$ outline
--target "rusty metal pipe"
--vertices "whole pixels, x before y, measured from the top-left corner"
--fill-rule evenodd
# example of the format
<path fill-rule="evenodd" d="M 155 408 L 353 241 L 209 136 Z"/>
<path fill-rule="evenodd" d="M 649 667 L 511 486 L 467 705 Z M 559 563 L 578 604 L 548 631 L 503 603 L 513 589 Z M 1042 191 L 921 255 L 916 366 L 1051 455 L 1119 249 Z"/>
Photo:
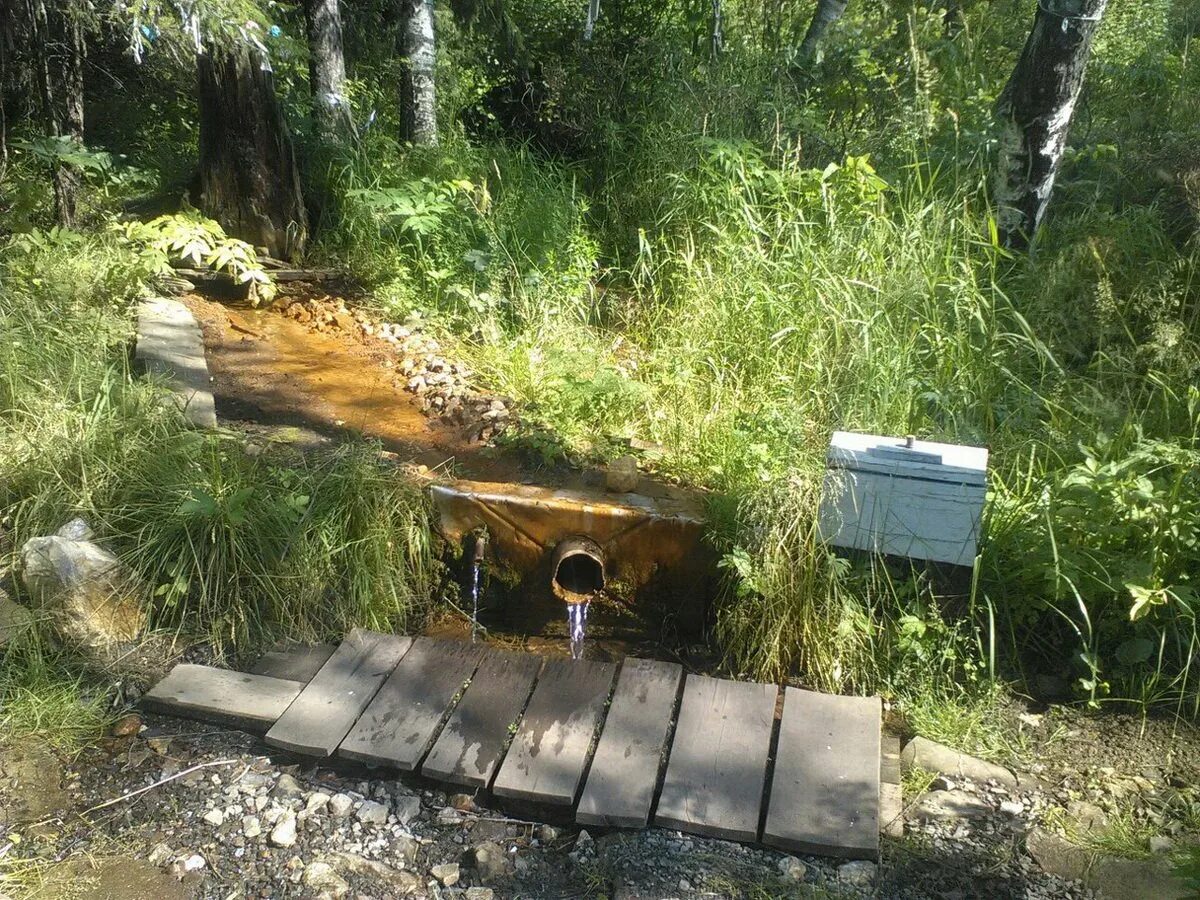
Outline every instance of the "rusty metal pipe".
<path fill-rule="evenodd" d="M 603 589 L 606 582 L 605 559 L 603 551 L 596 542 L 584 536 L 573 536 L 563 540 L 556 545 L 551 562 L 551 588 L 556 597 L 568 604 L 587 603 Z"/>

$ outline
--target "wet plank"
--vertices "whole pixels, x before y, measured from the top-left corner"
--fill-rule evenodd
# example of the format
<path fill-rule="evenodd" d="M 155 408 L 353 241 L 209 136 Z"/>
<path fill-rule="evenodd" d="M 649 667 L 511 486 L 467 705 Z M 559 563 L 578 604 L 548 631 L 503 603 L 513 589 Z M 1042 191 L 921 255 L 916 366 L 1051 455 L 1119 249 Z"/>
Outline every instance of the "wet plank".
<path fill-rule="evenodd" d="M 157 712 L 226 724 L 258 733 L 266 732 L 287 709 L 304 687 L 302 682 L 226 670 L 202 665 L 179 664 L 141 699 L 142 706 Z"/>
<path fill-rule="evenodd" d="M 480 645 L 419 637 L 387 679 L 338 749 L 339 756 L 374 764 L 385 765 L 406 771 L 415 770 L 432 744 L 455 699 L 474 672 L 485 649 Z"/>
<path fill-rule="evenodd" d="M 663 751 L 674 715 L 682 673 L 681 665 L 659 661 L 631 658 L 624 661 L 577 811 L 576 820 L 582 824 L 641 828 L 647 825 Z"/>
<path fill-rule="evenodd" d="M 483 657 L 469 686 L 447 721 L 422 767 L 422 773 L 429 777 L 475 787 L 487 787 L 500 764 L 511 735 L 510 728 L 520 718 L 542 662 L 540 657 L 489 649 Z"/>
<path fill-rule="evenodd" d="M 264 652 L 249 669 L 251 673 L 307 683 L 311 681 L 337 649 L 333 644 L 295 644 L 283 648 Z"/>
<path fill-rule="evenodd" d="M 545 663 L 516 735 L 491 789 L 498 796 L 532 801 L 552 805 L 571 806 L 576 798 L 597 728 L 604 717 L 604 709 L 616 672 L 614 664 L 570 659 L 550 659 Z"/>
<path fill-rule="evenodd" d="M 329 756 L 341 742 L 385 679 L 412 644 L 412 638 L 387 635 L 355 629 L 343 642 L 265 736 L 267 743 L 300 753 L 324 757 Z"/>
<path fill-rule="evenodd" d="M 654 820 L 657 824 L 697 834 L 742 841 L 756 840 L 777 695 L 776 686 L 720 680 L 691 674 L 686 681 L 663 788 Z"/>
<path fill-rule="evenodd" d="M 819 694 L 790 687 L 786 689 L 775 768 L 763 840 L 766 844 L 793 852 L 825 854 L 855 858 L 874 859 L 878 858 L 881 749 L 881 706 L 879 698 L 849 697 Z"/>

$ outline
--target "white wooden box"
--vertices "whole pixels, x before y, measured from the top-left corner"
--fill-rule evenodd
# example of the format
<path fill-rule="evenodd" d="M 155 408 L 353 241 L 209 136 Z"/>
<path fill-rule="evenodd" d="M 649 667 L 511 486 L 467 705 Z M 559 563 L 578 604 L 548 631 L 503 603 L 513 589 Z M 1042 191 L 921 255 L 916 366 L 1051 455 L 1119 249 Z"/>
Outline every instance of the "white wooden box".
<path fill-rule="evenodd" d="M 834 432 L 829 450 L 818 523 L 821 536 L 833 545 L 922 560 L 973 566 L 986 490 L 987 448 L 974 447 L 848 432 Z"/>

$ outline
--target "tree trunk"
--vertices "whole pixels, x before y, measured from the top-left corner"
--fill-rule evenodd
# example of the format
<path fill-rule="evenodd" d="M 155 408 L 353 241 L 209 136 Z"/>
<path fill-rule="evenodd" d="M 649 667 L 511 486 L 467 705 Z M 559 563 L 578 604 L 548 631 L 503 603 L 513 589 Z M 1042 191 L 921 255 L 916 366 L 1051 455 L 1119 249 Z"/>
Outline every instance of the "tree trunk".
<path fill-rule="evenodd" d="M 327 139 L 340 140 L 353 133 L 353 122 L 350 106 L 344 94 L 345 70 L 342 27 L 338 0 L 303 0 L 309 51 L 310 86 L 313 102 L 313 117 L 319 132 Z"/>
<path fill-rule="evenodd" d="M 588 0 L 588 3 L 583 38 L 584 42 L 590 42 L 593 37 L 594 29 L 600 13 L 600 0 Z"/>
<path fill-rule="evenodd" d="M 302 252 L 307 238 L 307 223 L 297 164 L 289 131 L 276 97 L 271 73 L 262 69 L 247 47 L 228 48 L 198 55 L 199 107 L 199 209 L 222 225 L 227 233 L 267 250 L 271 256 L 290 259 Z"/>
<path fill-rule="evenodd" d="M 818 0 L 815 12 L 800 46 L 800 55 L 806 59 L 811 59 L 816 56 L 819 46 L 830 26 L 840 19 L 847 8 L 848 0 Z"/>
<path fill-rule="evenodd" d="M 714 59 L 719 56 L 723 48 L 724 41 L 722 15 L 723 13 L 721 0 L 712 0 L 712 24 L 710 40 L 710 54 Z"/>
<path fill-rule="evenodd" d="M 997 103 L 996 116 L 1000 134 L 1000 158 L 995 190 L 999 234 L 1005 246 L 1015 249 L 1027 249 L 1038 229 L 1048 206 L 1082 84 L 1093 38 L 1108 0 L 1045 0 L 1039 6 L 1032 29 L 1014 70 Z"/>
<path fill-rule="evenodd" d="M 69 8 L 69 0 L 53 0 L 49 6 L 45 0 L 28 0 L 26 7 L 29 47 L 34 59 L 35 77 L 41 102 L 45 127 L 50 137 L 71 139 L 82 145 L 84 136 L 83 79 L 83 60 L 86 50 L 82 26 Z M 59 224 L 64 227 L 75 226 L 77 195 L 81 180 L 78 171 L 67 163 L 56 163 L 52 175 L 56 215 Z"/>
<path fill-rule="evenodd" d="M 401 116 L 402 138 L 419 146 L 438 146 L 435 82 L 436 54 L 433 15 L 433 0 L 398 0 L 402 5 L 404 26 L 402 52 L 405 62 L 401 83 Z"/>

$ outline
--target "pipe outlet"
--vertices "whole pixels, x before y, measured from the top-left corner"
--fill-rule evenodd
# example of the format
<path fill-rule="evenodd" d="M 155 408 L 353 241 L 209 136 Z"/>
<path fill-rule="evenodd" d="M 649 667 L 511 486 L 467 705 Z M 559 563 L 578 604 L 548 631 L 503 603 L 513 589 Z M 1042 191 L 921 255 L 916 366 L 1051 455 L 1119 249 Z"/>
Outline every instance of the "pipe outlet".
<path fill-rule="evenodd" d="M 551 588 L 556 597 L 568 604 L 587 603 L 604 588 L 606 581 L 604 552 L 597 543 L 585 536 L 573 536 L 563 540 L 555 547 L 551 567 Z"/>

